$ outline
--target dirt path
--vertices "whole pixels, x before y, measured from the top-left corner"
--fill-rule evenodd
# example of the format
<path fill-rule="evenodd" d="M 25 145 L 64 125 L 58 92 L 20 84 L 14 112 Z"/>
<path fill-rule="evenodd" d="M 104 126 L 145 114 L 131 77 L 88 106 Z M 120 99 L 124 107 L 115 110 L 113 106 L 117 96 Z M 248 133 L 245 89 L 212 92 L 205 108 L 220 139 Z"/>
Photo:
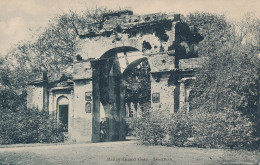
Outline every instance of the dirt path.
<path fill-rule="evenodd" d="M 30 145 L 25 147 L 23 146 L 13 146 L 6 148 L 0 148 L 0 164 L 20 164 L 25 165 L 36 164 L 34 165 L 46 164 L 50 165 L 55 164 L 67 165 L 88 164 L 92 165 L 113 164 L 153 164 L 175 164 L 180 165 L 199 164 L 240 164 L 257 165 L 260 160 L 260 151 L 231 150 L 223 149 L 210 149 L 188 148 L 167 147 L 159 146 L 149 146 L 139 145 L 132 141 L 126 141 L 124 142 L 116 142 L 96 143 L 49 145 Z"/>

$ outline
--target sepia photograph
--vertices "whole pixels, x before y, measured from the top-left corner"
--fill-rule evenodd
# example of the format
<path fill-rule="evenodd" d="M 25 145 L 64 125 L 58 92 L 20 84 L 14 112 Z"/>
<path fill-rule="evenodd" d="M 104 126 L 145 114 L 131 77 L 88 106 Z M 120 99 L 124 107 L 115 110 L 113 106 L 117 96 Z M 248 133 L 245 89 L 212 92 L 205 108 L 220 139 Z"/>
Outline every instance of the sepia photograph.
<path fill-rule="evenodd" d="M 256 0 L 43 0 L 0 0 L 0 7 L 0 165 L 150 165 L 260 165 L 260 1 Z"/>

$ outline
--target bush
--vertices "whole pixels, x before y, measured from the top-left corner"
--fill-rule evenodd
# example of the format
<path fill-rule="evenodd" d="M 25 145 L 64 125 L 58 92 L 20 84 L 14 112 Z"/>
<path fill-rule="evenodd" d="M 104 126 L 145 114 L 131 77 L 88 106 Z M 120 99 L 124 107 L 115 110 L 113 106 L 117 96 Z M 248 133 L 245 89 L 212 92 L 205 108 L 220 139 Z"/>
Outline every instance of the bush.
<path fill-rule="evenodd" d="M 145 110 L 146 114 L 141 117 L 142 118 L 137 118 L 132 121 L 136 122 L 134 124 L 135 128 L 134 130 L 134 134 L 141 143 L 155 144 L 155 145 L 159 144 L 163 144 L 163 140 L 167 135 L 167 127 L 169 119 L 169 115 L 167 115 L 166 111 L 165 113 L 161 113 L 164 111 L 157 111 Z M 147 112 L 150 111 L 151 113 Z"/>
<path fill-rule="evenodd" d="M 27 143 L 45 143 L 60 142 L 64 140 L 64 136 L 62 132 L 61 125 L 56 122 L 58 121 L 46 112 L 42 112 L 35 109 L 26 109 L 21 108 L 16 111 L 8 110 L 10 109 L 5 109 L 1 111 L 0 126 L 0 133 L 1 131 L 0 140 L 0 144 L 6 144 Z"/>
<path fill-rule="evenodd" d="M 215 112 L 208 112 L 194 111 L 187 114 L 185 113 L 178 113 L 170 115 L 170 113 L 166 111 L 156 110 L 158 111 L 152 110 L 150 115 L 138 119 L 137 124 L 135 131 L 137 138 L 141 143 L 145 143 L 157 145 L 186 146 L 199 147 L 222 148 L 232 148 L 236 147 L 241 148 L 245 147 L 248 148 L 253 146 L 256 147 L 257 143 L 259 148 L 259 137 L 255 133 L 257 127 L 245 116 L 241 113 L 237 111 Z"/>
<path fill-rule="evenodd" d="M 250 119 L 245 116 L 240 112 L 231 110 L 224 112 L 215 112 L 211 113 L 205 112 L 196 112 L 191 113 L 192 127 L 192 137 L 194 137 L 194 141 L 190 145 L 202 147 L 222 148 L 227 147 L 232 148 L 236 147 L 241 148 L 245 147 L 247 148 L 252 147 L 256 144 L 259 139 L 255 134 L 256 130 L 254 124 L 250 120 Z"/>

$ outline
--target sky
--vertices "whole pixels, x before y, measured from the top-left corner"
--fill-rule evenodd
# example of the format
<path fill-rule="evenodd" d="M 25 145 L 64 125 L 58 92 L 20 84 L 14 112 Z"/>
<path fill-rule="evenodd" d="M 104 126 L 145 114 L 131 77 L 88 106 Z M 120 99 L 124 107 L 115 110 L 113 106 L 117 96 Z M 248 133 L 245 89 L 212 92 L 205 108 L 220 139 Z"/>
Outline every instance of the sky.
<path fill-rule="evenodd" d="M 22 40 L 30 40 L 33 34 L 47 26 L 50 19 L 56 15 L 68 12 L 69 10 L 76 11 L 80 11 L 98 7 L 105 7 L 109 9 L 131 9 L 136 14 L 145 14 L 163 12 L 167 13 L 172 12 L 183 14 L 187 14 L 190 12 L 199 11 L 203 11 L 221 14 L 226 14 L 228 19 L 234 20 L 238 20 L 243 17 L 246 13 L 251 12 L 260 19 L 260 0 L 0 0 L 0 56 L 2 56 L 16 43 Z"/>

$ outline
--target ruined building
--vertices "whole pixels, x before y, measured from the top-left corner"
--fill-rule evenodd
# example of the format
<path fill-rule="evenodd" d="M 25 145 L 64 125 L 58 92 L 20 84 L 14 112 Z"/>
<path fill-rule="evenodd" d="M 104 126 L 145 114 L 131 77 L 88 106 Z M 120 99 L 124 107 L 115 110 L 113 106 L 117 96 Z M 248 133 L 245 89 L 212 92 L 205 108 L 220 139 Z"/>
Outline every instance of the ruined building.
<path fill-rule="evenodd" d="M 109 120 L 108 125 L 108 136 L 105 140 L 121 140 L 125 139 L 125 122 L 127 117 L 129 117 L 129 106 L 126 110 L 125 97 L 125 75 L 142 61 L 147 60 L 149 64 L 150 70 L 151 97 L 150 104 L 152 108 L 161 110 L 168 109 L 171 113 L 175 113 L 179 111 L 189 111 L 189 84 L 194 78 L 194 71 L 201 65 L 198 56 L 197 44 L 203 39 L 194 27 L 190 27 L 180 19 L 180 14 L 169 15 L 165 14 L 133 15 L 133 11 L 121 11 L 112 13 L 103 14 L 102 21 L 89 25 L 87 29 L 82 29 L 75 23 L 75 29 L 78 36 L 77 45 L 77 54 L 74 61 L 72 74 L 60 73 L 54 77 L 45 72 L 39 77 L 30 82 L 28 86 L 28 93 L 27 104 L 29 108 L 34 107 L 48 112 L 56 117 L 58 121 L 63 123 L 65 126 L 64 132 L 67 132 L 68 139 L 79 142 L 89 141 L 96 142 L 100 141 L 100 126 L 101 114 Z"/>

